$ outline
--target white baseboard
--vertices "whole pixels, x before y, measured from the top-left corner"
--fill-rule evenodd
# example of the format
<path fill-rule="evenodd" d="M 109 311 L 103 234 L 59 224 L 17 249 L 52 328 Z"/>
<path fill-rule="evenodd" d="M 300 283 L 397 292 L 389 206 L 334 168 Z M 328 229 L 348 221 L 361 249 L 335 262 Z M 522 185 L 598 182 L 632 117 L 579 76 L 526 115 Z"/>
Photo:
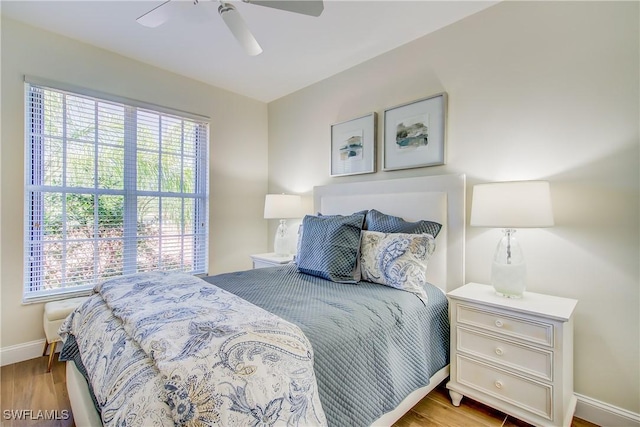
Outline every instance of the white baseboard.
<path fill-rule="evenodd" d="M 28 360 L 42 356 L 42 352 L 44 348 L 45 340 L 43 339 L 33 341 L 3 348 L 0 348 L 0 366 L 3 366 Z"/>
<path fill-rule="evenodd" d="M 576 411 L 574 415 L 579 418 L 604 427 L 640 427 L 640 414 L 629 411 L 576 393 L 577 401 Z"/>
<path fill-rule="evenodd" d="M 582 419 L 604 427 L 640 427 L 640 414 L 629 411 L 576 393 L 577 401 L 575 416 Z M 3 366 L 43 356 L 42 355 L 45 340 L 41 339 L 0 349 L 0 366 Z M 62 347 L 58 344 L 57 352 Z"/>

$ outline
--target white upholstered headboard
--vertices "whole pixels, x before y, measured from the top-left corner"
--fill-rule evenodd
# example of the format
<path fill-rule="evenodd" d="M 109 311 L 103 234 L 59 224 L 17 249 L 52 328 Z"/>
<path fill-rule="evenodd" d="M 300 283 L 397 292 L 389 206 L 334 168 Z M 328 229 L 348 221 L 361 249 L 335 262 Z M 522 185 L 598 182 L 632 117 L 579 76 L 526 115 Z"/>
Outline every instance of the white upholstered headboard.
<path fill-rule="evenodd" d="M 387 214 L 401 217 L 408 221 L 429 220 L 441 223 L 443 227 L 436 239 L 437 248 L 429 263 L 427 278 L 430 282 L 448 292 L 464 284 L 465 201 L 465 174 L 458 175 L 445 175 L 326 185 L 314 188 L 314 210 L 323 214 L 337 214 L 348 215 L 361 210 L 374 209 Z"/>

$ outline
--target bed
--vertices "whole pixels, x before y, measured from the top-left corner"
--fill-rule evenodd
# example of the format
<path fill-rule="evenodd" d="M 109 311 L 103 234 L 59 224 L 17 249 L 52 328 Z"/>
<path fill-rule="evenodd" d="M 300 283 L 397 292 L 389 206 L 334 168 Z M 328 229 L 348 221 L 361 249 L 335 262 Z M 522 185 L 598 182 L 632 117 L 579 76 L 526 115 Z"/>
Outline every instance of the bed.
<path fill-rule="evenodd" d="M 131 324 L 143 326 L 129 333 L 142 337 L 141 346 L 104 371 L 104 378 L 88 389 L 86 366 L 70 362 L 67 367 L 67 386 L 76 425 L 102 425 L 94 399 L 102 395 L 100 388 L 135 389 L 149 400 L 131 410 L 128 395 L 117 396 L 118 404 L 103 408 L 102 418 L 125 420 L 117 409 L 154 415 L 155 419 L 139 418 L 157 425 L 171 425 L 180 404 L 181 393 L 171 375 L 179 379 L 209 363 L 216 364 L 187 334 L 175 330 L 170 341 L 158 339 L 150 310 L 156 303 L 173 304 L 171 312 L 197 310 L 198 305 L 211 307 L 210 298 L 221 307 L 237 303 L 245 308 L 229 310 L 229 317 L 244 310 L 259 310 L 233 320 L 241 324 L 245 316 L 262 321 L 244 340 L 234 337 L 230 345 L 229 331 L 222 331 L 221 345 L 232 348 L 221 357 L 244 376 L 241 382 L 224 381 L 224 397 L 232 402 L 232 418 L 218 419 L 219 413 L 213 410 L 199 422 L 245 425 L 249 419 L 256 425 L 282 424 L 297 425 L 391 425 L 448 376 L 448 327 L 445 292 L 464 284 L 465 175 L 436 176 L 329 185 L 314 188 L 314 208 L 328 218 L 338 214 L 347 217 L 364 210 L 374 210 L 412 222 L 427 219 L 442 225 L 435 239 L 435 250 L 428 261 L 427 280 L 431 285 L 420 295 L 365 281 L 354 284 L 340 283 L 298 271 L 304 263 L 204 277 L 192 283 L 169 283 L 158 289 L 171 289 L 169 293 L 149 290 L 155 280 L 148 277 L 126 289 L 119 283 L 103 286 L 100 294 L 119 315 L 133 319 Z M 77 324 L 102 323 L 96 342 L 74 346 L 65 341 L 65 358 L 82 361 L 81 348 L 93 347 L 86 364 L 93 369 L 115 352 L 128 351 L 114 330 L 114 319 L 106 320 L 98 302 L 88 302 L 75 313 Z M 286 397 L 264 401 L 262 405 L 248 405 L 244 388 L 248 381 L 256 381 L 262 397 L 278 388 L 276 395 Z M 123 296 L 142 290 L 155 298 L 152 303 L 141 302 L 134 310 L 128 302 L 118 303 Z M 196 356 L 189 368 L 182 367 L 181 354 L 165 349 L 176 342 L 178 350 L 188 348 Z M 151 402 L 151 390 L 160 387 L 173 398 L 165 402 Z M 136 364 L 143 367 L 134 386 L 124 373 Z M 196 333 L 212 338 L 212 332 L 199 324 Z M 268 372 L 269 381 L 258 379 L 255 370 Z M 422 324 L 423 317 L 431 318 L 442 325 Z M 270 329 L 276 323 L 285 325 L 285 333 Z M 150 361 L 136 360 L 140 353 L 151 354 Z M 182 331 L 196 328 L 188 317 Z M 208 400 L 204 406 L 221 405 L 219 393 L 215 402 Z M 417 340 L 414 336 L 431 336 L 432 342 Z M 391 354 L 392 362 L 382 360 L 381 353 Z M 121 372 L 117 378 L 107 377 L 116 368 Z M 75 341 L 74 333 L 69 333 L 66 340 Z M 355 331 L 355 323 L 368 332 Z M 170 416 L 162 420 L 155 412 Z M 270 360 L 268 354 L 278 354 Z"/>

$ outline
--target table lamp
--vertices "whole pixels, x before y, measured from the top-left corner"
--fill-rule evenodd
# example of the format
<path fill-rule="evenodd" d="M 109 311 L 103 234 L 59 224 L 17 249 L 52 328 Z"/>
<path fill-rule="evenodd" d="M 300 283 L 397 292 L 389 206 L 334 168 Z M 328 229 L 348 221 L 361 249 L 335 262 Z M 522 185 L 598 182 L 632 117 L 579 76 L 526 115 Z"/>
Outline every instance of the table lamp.
<path fill-rule="evenodd" d="M 491 283 L 498 294 L 511 298 L 521 298 L 526 287 L 526 267 L 522 251 L 514 236 L 515 228 L 533 228 L 550 227 L 554 225 L 549 186 L 548 181 L 515 181 L 511 182 L 500 182 L 474 185 L 473 190 L 470 226 L 502 228 L 504 235 L 498 244 L 493 259 L 491 274 Z"/>
<path fill-rule="evenodd" d="M 280 223 L 277 229 L 274 241 L 274 251 L 277 256 L 285 256 L 289 254 L 287 238 L 287 232 L 286 219 L 295 218 L 300 218 L 302 213 L 302 207 L 301 196 L 297 195 L 275 194 L 267 194 L 265 199 L 264 214 L 264 219 L 279 219 Z"/>

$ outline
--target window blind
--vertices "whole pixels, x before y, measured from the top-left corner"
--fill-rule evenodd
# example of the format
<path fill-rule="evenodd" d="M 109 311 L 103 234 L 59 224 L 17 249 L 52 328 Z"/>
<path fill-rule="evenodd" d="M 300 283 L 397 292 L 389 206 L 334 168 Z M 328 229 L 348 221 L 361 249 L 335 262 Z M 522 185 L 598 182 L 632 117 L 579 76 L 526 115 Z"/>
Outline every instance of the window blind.
<path fill-rule="evenodd" d="M 26 82 L 26 109 L 25 274 L 24 301 L 33 301 L 64 293 L 85 291 L 104 279 L 119 275 L 152 270 L 176 270 L 199 274 L 207 272 L 208 200 L 208 122 Z"/>

